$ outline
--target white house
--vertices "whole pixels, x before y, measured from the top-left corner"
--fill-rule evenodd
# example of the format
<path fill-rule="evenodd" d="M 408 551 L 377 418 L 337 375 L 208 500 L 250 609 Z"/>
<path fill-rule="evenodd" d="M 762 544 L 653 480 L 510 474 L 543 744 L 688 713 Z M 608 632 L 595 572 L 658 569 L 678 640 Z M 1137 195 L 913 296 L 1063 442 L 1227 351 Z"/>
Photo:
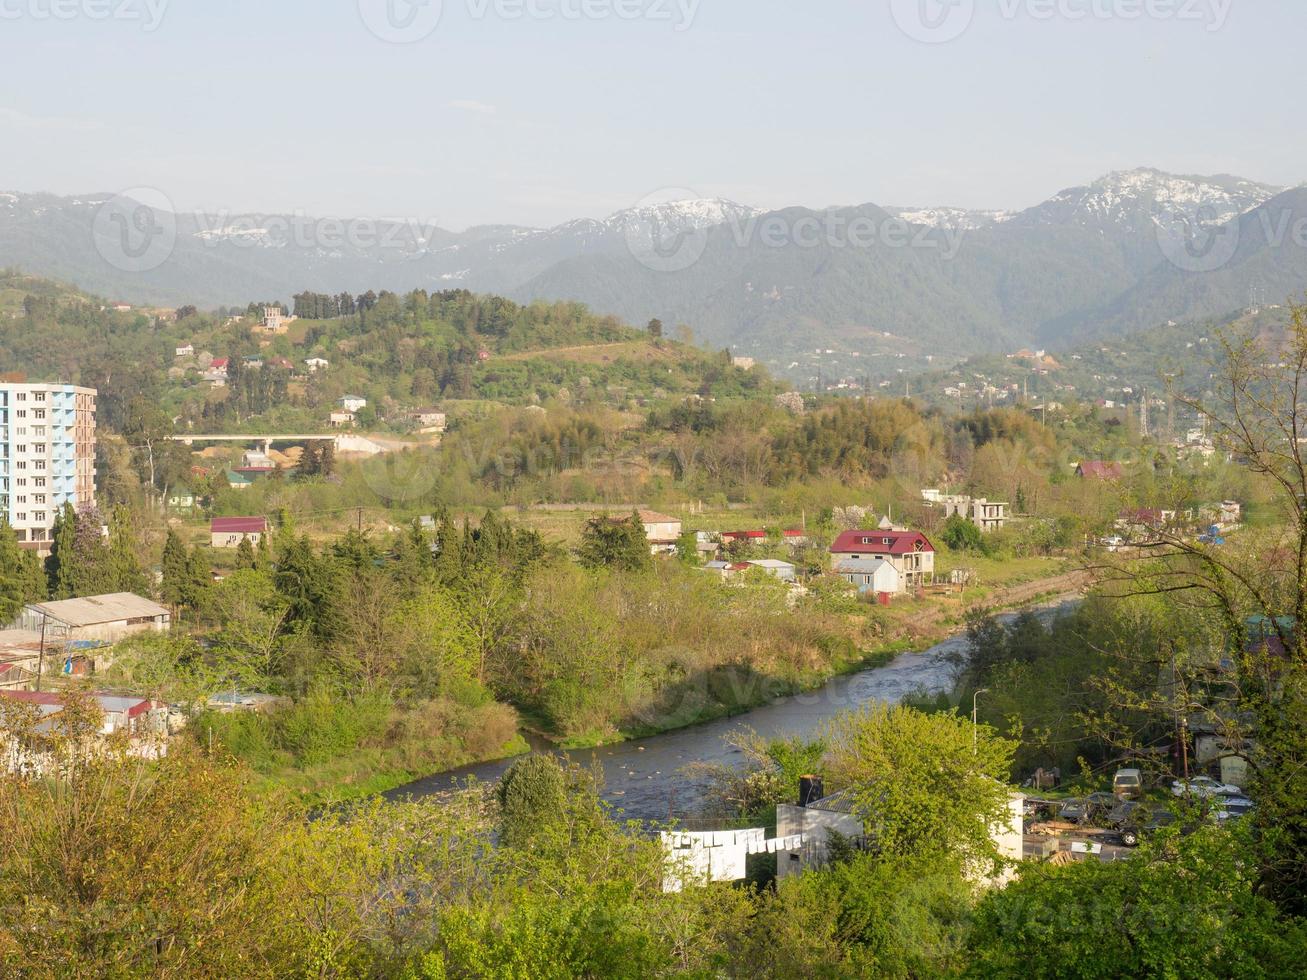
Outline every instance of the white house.
<path fill-rule="evenodd" d="M 783 582 L 790 583 L 797 580 L 796 567 L 793 563 L 772 559 L 750 560 L 746 563 L 751 567 L 761 570 Z"/>
<path fill-rule="evenodd" d="M 329 420 L 331 427 L 336 428 L 346 428 L 353 427 L 357 421 L 355 412 L 342 410 L 330 413 Z"/>
<path fill-rule="evenodd" d="M 901 576 L 898 570 L 883 557 L 846 559 L 837 565 L 835 571 L 843 579 L 856 587 L 860 593 L 885 594 L 896 594 L 902 591 Z"/>
<path fill-rule="evenodd" d="M 178 358 L 194 357 L 195 353 L 194 345 L 188 344 L 186 345 L 175 348 L 175 356 Z"/>
<path fill-rule="evenodd" d="M 329 368 L 330 363 L 327 359 L 319 357 L 309 357 L 304 362 L 310 373 L 315 373 L 320 370 L 325 370 Z"/>
<path fill-rule="evenodd" d="M 252 545 L 258 545 L 263 536 L 268 533 L 268 521 L 262 517 L 227 517 L 211 519 L 211 547 L 218 549 L 231 549 L 238 548 L 243 540 L 249 540 Z"/>
<path fill-rule="evenodd" d="M 338 400 L 338 406 L 346 412 L 356 413 L 366 407 L 368 403 L 366 399 L 355 395 L 345 395 Z"/>

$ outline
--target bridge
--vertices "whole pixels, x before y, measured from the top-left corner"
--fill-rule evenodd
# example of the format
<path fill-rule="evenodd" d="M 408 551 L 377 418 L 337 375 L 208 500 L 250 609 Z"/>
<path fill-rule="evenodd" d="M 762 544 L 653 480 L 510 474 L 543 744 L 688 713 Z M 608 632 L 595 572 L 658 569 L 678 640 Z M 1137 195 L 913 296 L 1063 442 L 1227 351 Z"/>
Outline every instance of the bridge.
<path fill-rule="evenodd" d="M 331 441 L 336 451 L 342 453 L 356 453 L 371 456 L 401 448 L 383 437 L 373 438 L 346 429 L 323 434 L 183 434 L 168 436 L 169 440 L 192 446 L 196 443 L 238 443 L 259 446 L 266 456 L 274 443 L 299 443 Z"/>
<path fill-rule="evenodd" d="M 194 434 L 174 435 L 167 438 L 192 447 L 195 443 L 238 443 L 258 445 L 266 456 L 274 443 L 300 443 L 318 441 L 331 441 L 339 450 L 342 437 L 346 434 L 339 432 L 324 434 L 278 434 L 274 435 L 236 434 Z"/>

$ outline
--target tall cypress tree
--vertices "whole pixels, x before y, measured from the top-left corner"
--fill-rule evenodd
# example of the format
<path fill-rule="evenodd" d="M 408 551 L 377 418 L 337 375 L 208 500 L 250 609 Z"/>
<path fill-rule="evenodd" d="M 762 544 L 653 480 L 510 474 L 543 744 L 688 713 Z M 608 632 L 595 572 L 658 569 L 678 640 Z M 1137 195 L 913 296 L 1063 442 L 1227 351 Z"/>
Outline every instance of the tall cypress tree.
<path fill-rule="evenodd" d="M 105 557 L 106 566 L 103 585 L 106 591 L 145 594 L 149 589 L 149 582 L 142 568 L 136 552 L 136 533 L 130 511 L 123 504 L 115 507 L 112 515 L 108 548 Z"/>
<path fill-rule="evenodd" d="M 26 604 L 44 599 L 46 589 L 46 583 L 39 561 L 34 553 L 20 548 L 15 534 L 5 518 L 0 517 L 0 628 L 12 621 Z"/>
<path fill-rule="evenodd" d="M 57 600 L 71 598 L 75 593 L 76 544 L 78 517 L 71 503 L 66 503 L 57 517 L 54 525 L 51 551 L 45 562 L 49 596 Z"/>

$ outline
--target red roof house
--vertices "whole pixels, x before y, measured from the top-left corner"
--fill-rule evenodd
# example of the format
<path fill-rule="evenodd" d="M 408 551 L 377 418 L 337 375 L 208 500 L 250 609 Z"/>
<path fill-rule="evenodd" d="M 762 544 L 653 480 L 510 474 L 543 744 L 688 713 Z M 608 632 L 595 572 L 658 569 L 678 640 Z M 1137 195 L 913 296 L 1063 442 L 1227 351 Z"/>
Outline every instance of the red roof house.
<path fill-rule="evenodd" d="M 914 588 L 933 582 L 935 549 L 927 537 L 918 531 L 872 530 L 852 530 L 841 533 L 830 547 L 834 566 L 837 568 L 846 561 L 865 558 L 884 558 L 900 572 L 901 587 L 905 589 Z"/>
<path fill-rule="evenodd" d="M 215 548 L 238 548 L 243 539 L 255 544 L 269 531 L 267 519 L 263 517 L 228 517 L 211 519 L 211 546 Z"/>
<path fill-rule="evenodd" d="M 1084 461 L 1079 464 L 1076 470 L 1076 475 L 1083 479 L 1095 479 L 1105 481 L 1113 481 L 1120 480 L 1124 474 L 1123 466 L 1120 462 L 1097 461 Z"/>

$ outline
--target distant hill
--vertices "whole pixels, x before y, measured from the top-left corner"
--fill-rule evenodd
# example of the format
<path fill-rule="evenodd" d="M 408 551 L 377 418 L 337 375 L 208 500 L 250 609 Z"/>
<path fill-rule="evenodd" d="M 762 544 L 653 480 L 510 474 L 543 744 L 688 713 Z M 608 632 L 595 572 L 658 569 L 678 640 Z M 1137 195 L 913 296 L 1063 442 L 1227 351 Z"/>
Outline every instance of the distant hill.
<path fill-rule="evenodd" d="M 100 194 L 74 198 L 19 194 L 0 195 L 0 262 L 69 281 L 99 294 L 142 302 L 218 306 L 312 290 L 324 292 L 463 288 L 528 300 L 574 300 L 637 325 L 657 316 L 669 325 L 688 324 L 700 340 L 780 364 L 812 348 L 905 356 L 919 367 L 927 355 L 946 359 L 1034 344 L 1047 346 L 1223 313 L 1247 305 L 1250 296 L 1279 302 L 1307 287 L 1307 249 L 1294 239 L 1307 215 L 1307 190 L 1278 188 L 1233 176 L 1178 176 L 1143 168 L 1109 175 L 1020 212 L 866 205 L 820 210 L 796 208 L 766 213 L 725 200 L 693 200 L 641 206 L 600 221 L 579 219 L 548 229 L 493 225 L 456 233 L 415 222 L 321 222 L 297 215 L 178 215 Z M 139 238 L 142 226 L 172 244 L 162 258 L 121 254 L 123 236 Z"/>

